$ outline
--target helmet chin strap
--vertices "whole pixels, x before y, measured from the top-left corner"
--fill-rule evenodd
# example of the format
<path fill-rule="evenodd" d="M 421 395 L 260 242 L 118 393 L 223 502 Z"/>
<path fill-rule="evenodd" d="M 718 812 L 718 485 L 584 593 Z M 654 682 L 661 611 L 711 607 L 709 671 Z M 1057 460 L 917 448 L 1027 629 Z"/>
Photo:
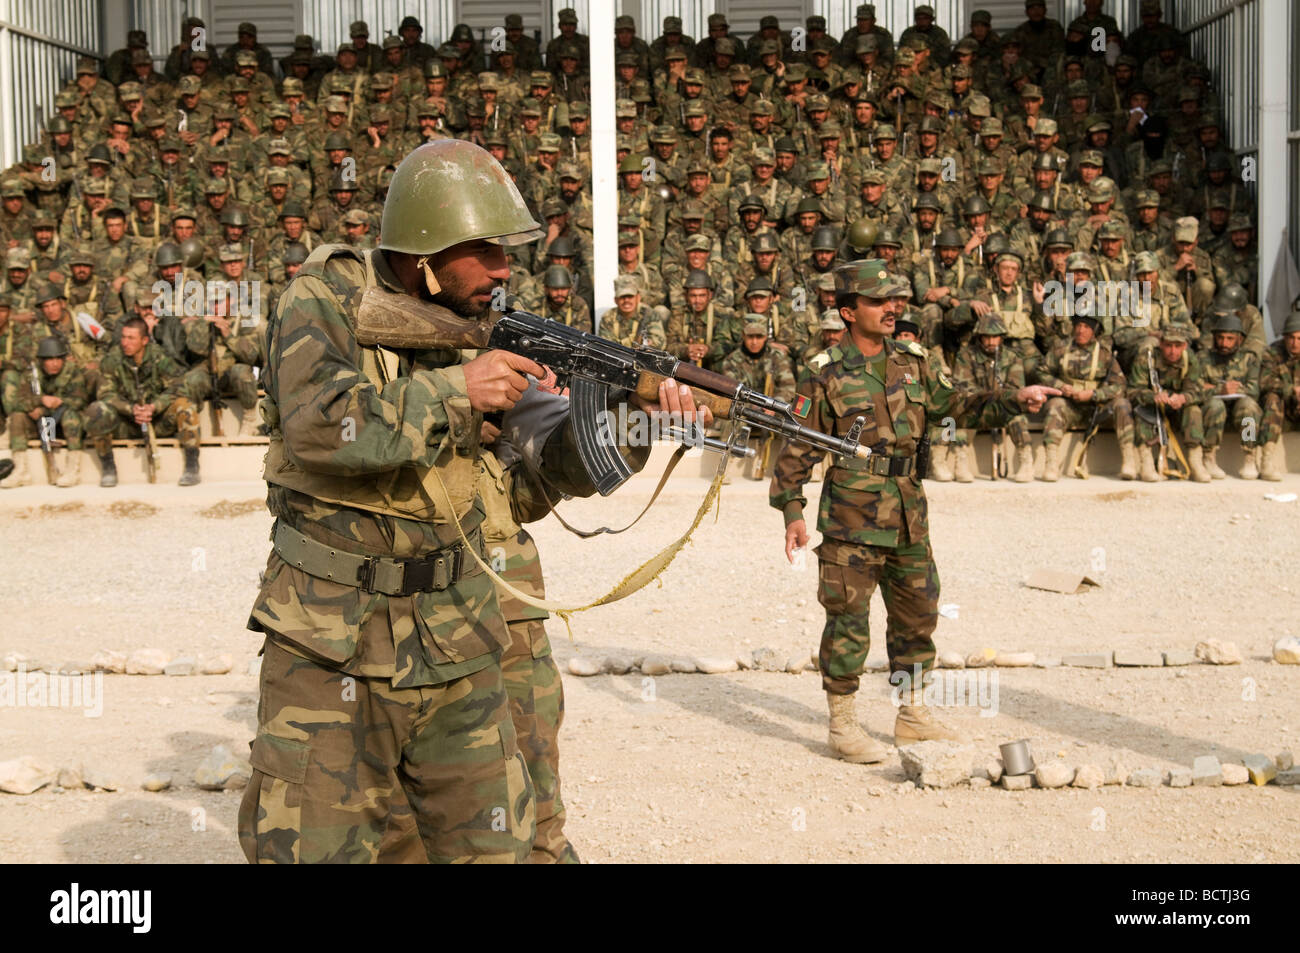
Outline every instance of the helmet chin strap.
<path fill-rule="evenodd" d="M 423 271 L 426 286 L 431 296 L 436 296 L 442 291 L 441 287 L 432 269 L 428 263 L 429 256 L 422 256 L 417 261 L 417 266 Z"/>

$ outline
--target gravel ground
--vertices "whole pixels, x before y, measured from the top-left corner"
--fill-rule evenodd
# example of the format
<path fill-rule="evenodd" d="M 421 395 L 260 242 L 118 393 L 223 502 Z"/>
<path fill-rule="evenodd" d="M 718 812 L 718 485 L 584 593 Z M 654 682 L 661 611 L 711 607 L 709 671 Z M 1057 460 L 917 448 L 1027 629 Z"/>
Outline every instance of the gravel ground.
<path fill-rule="evenodd" d="M 1273 641 L 1300 628 L 1295 573 L 1300 505 L 1269 502 L 1263 493 L 1300 490 L 1300 475 L 1282 484 L 1134 485 L 1106 479 L 1020 486 L 1010 484 L 930 485 L 932 536 L 946 602 L 959 616 L 939 620 L 938 647 L 966 655 L 987 648 L 1051 655 L 1120 649 L 1186 649 L 1211 636 L 1236 642 L 1246 660 L 1240 666 L 1093 670 L 1062 668 L 997 670 L 997 717 L 962 707 L 943 714 L 990 758 L 1001 742 L 1028 736 L 1037 759 L 1100 764 L 1117 755 L 1131 768 L 1189 766 L 1195 755 L 1214 753 L 1225 761 L 1297 747 L 1300 670 L 1268 661 Z M 867 861 L 926 860 L 1274 862 L 1300 856 L 1300 830 L 1277 819 L 1293 813 L 1297 789 L 1268 787 L 923 792 L 905 784 L 899 762 L 855 767 L 826 757 L 824 700 L 816 674 L 736 673 L 724 675 L 566 677 L 568 713 L 562 736 L 570 835 L 584 859 L 595 861 Z M 238 793 L 202 792 L 191 781 L 196 764 L 218 742 L 244 752 L 254 727 L 257 680 L 245 672 L 260 643 L 243 625 L 269 544 L 260 482 L 61 491 L 31 487 L 0 496 L 0 574 L 27 583 L 0 591 L 0 650 L 47 661 L 86 659 L 99 649 L 161 648 L 174 653 L 233 655 L 233 674 L 184 678 L 107 676 L 103 717 L 68 710 L 0 708 L 0 761 L 29 753 L 59 764 L 80 762 L 118 778 L 121 791 L 0 796 L 0 861 L 228 862 L 241 860 L 234 838 Z M 765 486 L 736 481 L 661 581 L 624 602 L 575 616 L 571 642 L 561 621 L 548 625 L 562 667 L 574 655 L 738 656 L 769 646 L 782 658 L 815 651 L 823 616 L 815 598 L 815 559 L 800 573 L 783 563 L 780 517 L 766 506 Z M 579 542 L 551 519 L 534 527 L 553 597 L 586 602 L 688 527 L 705 484 L 675 477 L 651 517 L 628 534 Z M 577 525 L 622 525 L 638 512 L 653 484 L 640 480 L 608 500 L 571 501 L 564 512 Z M 858 711 L 875 736 L 889 742 L 894 714 L 884 674 L 865 678 Z M 1102 584 L 1077 596 L 1026 589 L 1022 580 L 1038 566 L 1087 573 Z M 139 790 L 145 775 L 171 773 L 177 787 L 158 795 Z M 875 600 L 872 630 L 884 632 L 883 607 Z M 883 638 L 876 639 L 871 662 L 884 663 Z"/>

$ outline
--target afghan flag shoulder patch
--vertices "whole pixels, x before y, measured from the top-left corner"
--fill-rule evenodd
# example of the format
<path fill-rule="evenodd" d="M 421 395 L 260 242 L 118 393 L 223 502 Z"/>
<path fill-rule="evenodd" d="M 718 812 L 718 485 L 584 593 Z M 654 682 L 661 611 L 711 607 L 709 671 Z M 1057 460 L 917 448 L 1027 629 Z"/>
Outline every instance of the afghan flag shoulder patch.
<path fill-rule="evenodd" d="M 810 411 L 812 403 L 810 397 L 803 395 L 797 395 L 792 408 L 794 415 L 802 419 L 807 418 Z"/>

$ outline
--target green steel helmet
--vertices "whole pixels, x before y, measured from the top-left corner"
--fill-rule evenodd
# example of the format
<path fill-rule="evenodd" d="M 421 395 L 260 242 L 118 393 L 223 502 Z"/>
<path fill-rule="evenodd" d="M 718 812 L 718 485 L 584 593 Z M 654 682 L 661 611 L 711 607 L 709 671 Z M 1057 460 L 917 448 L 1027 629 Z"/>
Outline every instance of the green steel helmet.
<path fill-rule="evenodd" d="M 964 242 L 957 230 L 951 227 L 944 227 L 939 232 L 935 241 L 936 246 L 941 247 L 955 247 L 959 248 L 964 247 Z"/>
<path fill-rule="evenodd" d="M 1239 283 L 1232 282 L 1224 285 L 1216 296 L 1213 305 L 1216 309 L 1238 311 L 1247 306 L 1249 300 L 1245 290 Z"/>
<path fill-rule="evenodd" d="M 997 256 L 1004 252 L 1011 251 L 1011 246 L 1008 237 L 1002 233 L 995 233 L 988 236 L 984 244 L 984 254 L 986 263 L 995 261 Z"/>
<path fill-rule="evenodd" d="M 573 288 L 573 283 L 572 275 L 568 268 L 560 265 L 553 265 L 546 269 L 543 283 L 545 288 Z"/>
<path fill-rule="evenodd" d="M 970 216 L 990 213 L 991 208 L 988 202 L 980 195 L 976 194 L 969 197 L 963 205 L 962 212 L 964 216 Z"/>
<path fill-rule="evenodd" d="M 891 228 L 887 227 L 880 230 L 874 243 L 874 247 L 901 247 L 902 243 L 896 232 Z"/>
<path fill-rule="evenodd" d="M 351 144 L 348 138 L 345 134 L 335 131 L 326 136 L 324 147 L 324 151 L 343 150 L 351 151 Z"/>
<path fill-rule="evenodd" d="M 1240 319 L 1234 312 L 1221 310 L 1217 307 L 1213 307 L 1215 318 L 1211 326 L 1212 333 L 1228 332 L 1240 334 L 1244 333 L 1244 329 Z"/>
<path fill-rule="evenodd" d="M 981 336 L 1003 336 L 1007 335 L 1007 330 L 999 314 L 991 312 L 982 317 L 977 324 L 975 334 Z"/>
<path fill-rule="evenodd" d="M 35 304 L 39 306 L 45 302 L 66 297 L 62 286 L 51 282 L 47 282 L 39 288 L 35 297 Z"/>
<path fill-rule="evenodd" d="M 1050 213 L 1055 211 L 1055 205 L 1051 193 L 1044 190 L 1035 193 L 1028 204 L 1028 209 L 1039 209 Z"/>
<path fill-rule="evenodd" d="M 1073 243 L 1067 230 L 1062 228 L 1057 228 L 1048 232 L 1043 247 L 1045 251 L 1054 248 L 1073 248 Z"/>
<path fill-rule="evenodd" d="M 711 290 L 714 288 L 714 282 L 711 276 L 706 271 L 700 270 L 692 270 L 687 276 L 683 284 L 685 289 L 692 289 L 701 288 Z"/>
<path fill-rule="evenodd" d="M 291 242 L 286 245 L 282 258 L 284 265 L 295 264 L 302 264 L 308 256 L 308 251 L 305 245 L 299 242 Z"/>
<path fill-rule="evenodd" d="M 561 235 L 554 240 L 549 247 L 547 253 L 549 257 L 575 257 L 576 253 L 576 246 L 572 238 L 566 235 Z"/>
<path fill-rule="evenodd" d="M 502 245 L 514 245 L 534 241 L 542 234 L 512 179 L 490 153 L 473 143 L 456 139 L 446 139 L 423 144 L 408 154 L 394 172 L 383 208 L 380 249 L 418 255 L 430 255 L 467 241 L 489 240 Z"/>
<path fill-rule="evenodd" d="M 618 174 L 631 173 L 642 173 L 644 169 L 642 158 L 634 154 L 629 154 L 622 159 L 619 164 L 618 169 Z"/>
<path fill-rule="evenodd" d="M 179 251 L 186 268 L 196 268 L 203 262 L 206 252 L 203 244 L 199 239 L 191 237 L 179 245 Z"/>
<path fill-rule="evenodd" d="M 859 255 L 864 254 L 875 245 L 878 233 L 878 225 L 874 220 L 864 217 L 859 219 L 850 226 L 846 238 L 848 245 Z"/>
<path fill-rule="evenodd" d="M 38 345 L 36 355 L 38 359 L 65 357 L 68 353 L 67 345 L 60 336 L 48 336 L 41 339 Z"/>
<path fill-rule="evenodd" d="M 181 252 L 180 246 L 173 242 L 163 242 L 156 250 L 154 256 L 155 267 L 162 268 L 183 263 L 184 257 Z"/>
<path fill-rule="evenodd" d="M 915 200 L 913 206 L 914 210 L 927 209 L 931 209 L 937 212 L 942 212 L 942 204 L 937 196 L 932 192 L 922 192 Z"/>
<path fill-rule="evenodd" d="M 828 226 L 821 226 L 814 230 L 811 240 L 811 247 L 813 251 L 824 250 L 835 251 L 838 247 L 838 241 L 835 228 Z"/>
<path fill-rule="evenodd" d="M 249 223 L 248 218 L 244 211 L 236 206 L 223 210 L 220 220 L 221 225 L 226 226 L 247 227 Z"/>

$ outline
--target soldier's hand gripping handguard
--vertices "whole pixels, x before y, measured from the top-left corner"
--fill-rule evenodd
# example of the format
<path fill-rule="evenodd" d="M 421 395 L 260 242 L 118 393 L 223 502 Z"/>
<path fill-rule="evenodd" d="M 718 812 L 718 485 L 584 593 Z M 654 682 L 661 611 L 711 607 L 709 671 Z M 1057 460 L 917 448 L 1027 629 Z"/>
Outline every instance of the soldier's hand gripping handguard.
<path fill-rule="evenodd" d="M 491 312 L 478 322 L 469 322 L 438 305 L 373 287 L 364 292 L 357 314 L 356 337 L 360 344 L 423 348 L 499 349 L 522 355 L 555 371 L 558 387 L 569 386 L 574 430 L 579 454 L 589 477 L 601 495 L 608 495 L 632 475 L 632 468 L 617 448 L 607 417 L 610 398 L 619 390 L 634 393 L 645 400 L 656 401 L 660 383 L 670 378 L 691 386 L 697 406 L 708 406 L 715 418 L 731 419 L 844 457 L 866 458 L 871 452 L 857 442 L 863 420 L 841 439 L 800 425 L 790 404 L 657 349 L 628 347 L 525 311 Z"/>

